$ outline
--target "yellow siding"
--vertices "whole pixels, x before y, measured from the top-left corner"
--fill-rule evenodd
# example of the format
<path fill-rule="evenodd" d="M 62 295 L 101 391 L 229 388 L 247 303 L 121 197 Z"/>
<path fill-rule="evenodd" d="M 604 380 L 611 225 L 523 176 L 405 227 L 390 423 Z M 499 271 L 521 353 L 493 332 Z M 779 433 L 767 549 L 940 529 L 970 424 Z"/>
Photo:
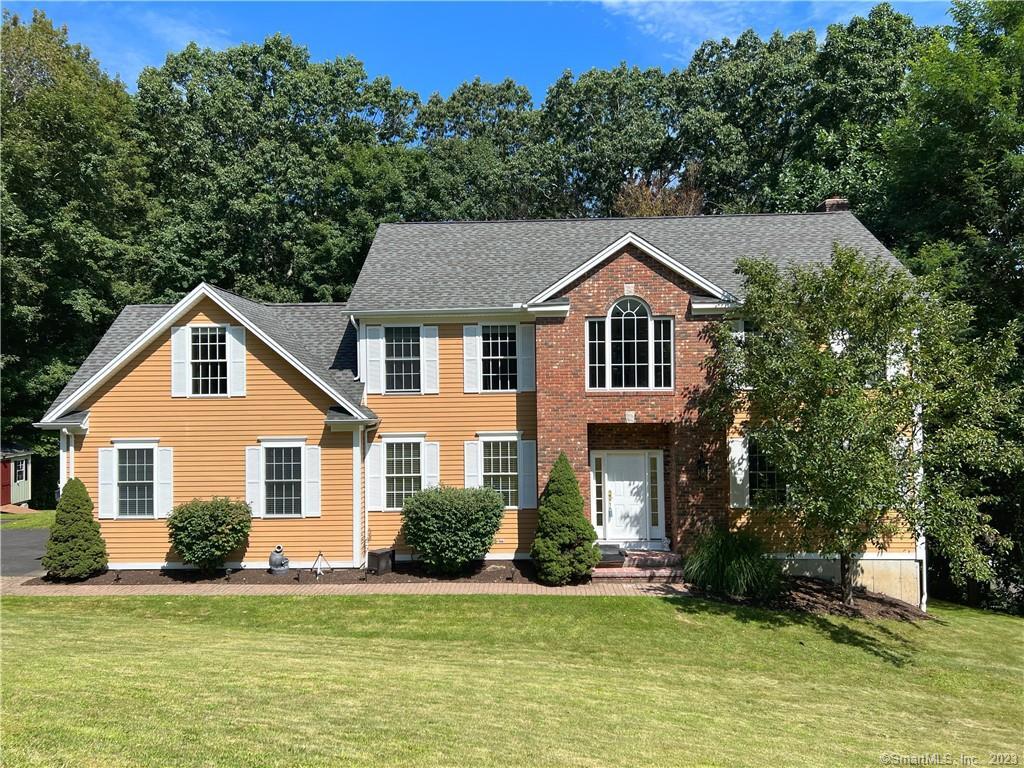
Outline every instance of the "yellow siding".
<path fill-rule="evenodd" d="M 326 431 L 323 420 L 331 399 L 253 335 L 247 334 L 245 398 L 172 398 L 170 394 L 170 334 L 168 330 L 81 406 L 90 410 L 90 432 L 76 439 L 75 472 L 98 503 L 98 448 L 109 447 L 113 438 L 153 437 L 174 450 L 174 503 L 215 496 L 245 497 L 245 447 L 258 444 L 257 436 L 305 436 L 308 443 L 321 445 L 321 518 L 282 520 L 254 519 L 245 558 L 263 562 L 275 544 L 282 544 L 290 558 L 297 561 L 312 560 L 320 550 L 333 562 L 349 562 L 353 556 L 353 454 L 351 433 Z M 100 524 L 111 562 L 151 562 L 178 559 L 169 549 L 165 520 L 101 520 Z M 176 324 L 192 322 L 237 323 L 210 301 L 203 301 Z"/>
<path fill-rule="evenodd" d="M 439 395 L 368 395 L 367 404 L 381 419 L 380 427 L 372 437 L 379 441 L 382 433 L 425 432 L 427 442 L 439 442 L 441 483 L 445 485 L 459 487 L 464 486 L 464 441 L 477 440 L 477 433 L 483 431 L 521 431 L 523 439 L 536 440 L 536 397 L 534 392 L 520 393 L 464 394 L 462 324 L 441 324 L 439 328 Z M 507 513 L 492 549 L 493 554 L 509 554 L 529 551 L 536 526 L 536 510 L 520 510 Z M 397 512 L 370 512 L 369 517 L 371 547 L 391 546 L 396 543 L 402 516 Z M 408 550 L 398 541 L 400 552 L 407 554 Z"/>

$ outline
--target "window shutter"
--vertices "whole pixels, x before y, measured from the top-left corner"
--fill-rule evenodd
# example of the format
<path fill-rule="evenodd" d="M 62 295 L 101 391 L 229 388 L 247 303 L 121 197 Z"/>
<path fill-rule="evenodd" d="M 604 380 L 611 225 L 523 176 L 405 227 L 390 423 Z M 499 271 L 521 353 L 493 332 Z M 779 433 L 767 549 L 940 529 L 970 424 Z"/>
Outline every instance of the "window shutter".
<path fill-rule="evenodd" d="M 438 325 L 427 325 L 420 328 L 421 378 L 421 392 L 425 394 L 437 394 L 439 390 L 438 332 Z"/>
<path fill-rule="evenodd" d="M 246 500 L 251 509 L 253 517 L 263 517 L 263 506 L 262 502 L 263 488 L 261 480 L 262 476 L 262 451 L 260 446 L 247 446 L 245 450 L 246 462 Z"/>
<path fill-rule="evenodd" d="M 535 391 L 535 324 L 519 324 L 517 328 L 517 375 L 519 391 Z"/>
<path fill-rule="evenodd" d="M 321 450 L 319 446 L 310 445 L 304 447 L 305 459 L 303 467 L 303 507 L 302 511 L 303 517 L 321 517 Z"/>
<path fill-rule="evenodd" d="M 471 488 L 480 487 L 482 484 L 480 446 L 478 441 L 465 441 L 464 446 L 464 487 Z"/>
<path fill-rule="evenodd" d="M 463 325 L 464 380 L 464 393 L 476 393 L 480 391 L 480 327 L 476 325 Z"/>
<path fill-rule="evenodd" d="M 749 462 L 747 441 L 745 437 L 729 438 L 730 502 L 730 506 L 734 508 L 746 508 L 750 507 L 749 498 Z"/>
<path fill-rule="evenodd" d="M 435 442 L 425 442 L 423 445 L 424 456 L 422 486 L 424 488 L 436 487 L 440 485 L 439 451 L 439 443 Z"/>
<path fill-rule="evenodd" d="M 179 326 L 171 328 L 171 391 L 172 397 L 184 397 L 188 396 L 189 373 L 188 369 L 189 345 L 189 326 Z"/>
<path fill-rule="evenodd" d="M 228 394 L 233 397 L 244 397 L 246 393 L 246 329 L 242 326 L 227 326 L 227 335 L 228 379 Z"/>
<path fill-rule="evenodd" d="M 116 448 L 99 448 L 98 453 L 99 487 L 99 519 L 116 519 L 117 502 L 116 479 Z"/>
<path fill-rule="evenodd" d="M 365 503 L 368 511 L 379 511 L 383 509 L 383 486 L 384 482 L 383 451 L 383 444 L 378 441 L 370 442 L 366 456 L 365 473 L 366 482 L 365 493 Z"/>
<path fill-rule="evenodd" d="M 519 509 L 535 509 L 537 505 L 537 478 L 536 455 L 536 440 L 520 440 L 518 444 L 518 477 Z"/>
<path fill-rule="evenodd" d="M 366 326 L 366 362 L 367 366 L 366 377 L 367 392 L 371 394 L 379 394 L 383 393 L 384 367 L 384 326 Z"/>
<path fill-rule="evenodd" d="M 156 493 L 155 516 L 159 518 L 167 518 L 173 509 L 173 448 L 156 448 L 157 457 L 156 466 Z"/>

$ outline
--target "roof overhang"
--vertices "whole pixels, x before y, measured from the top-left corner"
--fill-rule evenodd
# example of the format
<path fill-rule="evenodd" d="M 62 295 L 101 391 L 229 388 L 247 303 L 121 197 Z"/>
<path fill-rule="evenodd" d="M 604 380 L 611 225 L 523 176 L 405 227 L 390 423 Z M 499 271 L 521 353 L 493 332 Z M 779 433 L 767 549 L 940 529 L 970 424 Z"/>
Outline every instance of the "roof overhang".
<path fill-rule="evenodd" d="M 462 319 L 478 321 L 482 318 L 498 320 L 525 321 L 537 316 L 565 316 L 569 310 L 568 302 L 536 306 L 518 303 L 509 306 L 495 307 L 424 308 L 383 310 L 354 310 L 349 313 L 353 319 L 367 323 L 408 322 L 443 319 L 454 322 Z"/>
<path fill-rule="evenodd" d="M 695 316 L 720 315 L 733 310 L 738 306 L 738 302 L 702 297 L 691 297 L 690 306 L 691 314 Z"/>
<path fill-rule="evenodd" d="M 49 421 L 44 419 L 44 421 L 33 423 L 33 427 L 43 430 L 62 430 L 72 434 L 84 434 L 88 432 L 89 424 L 89 410 L 67 414 Z"/>
<path fill-rule="evenodd" d="M 200 284 L 170 309 L 148 329 L 85 382 L 57 407 L 50 410 L 37 425 L 44 429 L 57 427 L 41 426 L 55 423 L 111 377 L 160 334 L 170 328 L 175 321 L 204 298 L 209 299 L 242 324 L 245 328 L 288 362 L 325 393 L 354 413 L 365 415 L 360 408 L 342 395 L 282 347 L 235 307 L 222 299 L 212 287 L 204 282 Z"/>
<path fill-rule="evenodd" d="M 621 251 L 625 247 L 634 246 L 681 276 L 705 290 L 717 299 L 726 300 L 733 299 L 728 292 L 679 262 L 649 242 L 632 232 L 627 233 L 564 276 L 527 302 L 529 306 L 538 305 L 549 300 L 566 287 Z"/>
<path fill-rule="evenodd" d="M 365 427 L 371 427 L 375 426 L 380 422 L 379 418 L 365 418 L 357 417 L 339 408 L 328 408 L 325 418 L 324 423 L 331 431 L 349 431 Z"/>

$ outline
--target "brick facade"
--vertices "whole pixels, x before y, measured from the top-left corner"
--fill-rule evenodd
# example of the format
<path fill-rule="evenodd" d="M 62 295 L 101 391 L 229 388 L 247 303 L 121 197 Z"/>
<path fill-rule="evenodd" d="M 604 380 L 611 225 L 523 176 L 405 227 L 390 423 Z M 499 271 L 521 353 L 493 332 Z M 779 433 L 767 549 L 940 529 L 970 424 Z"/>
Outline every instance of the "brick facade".
<path fill-rule="evenodd" d="M 690 297 L 705 293 L 642 252 L 629 247 L 565 289 L 560 295 L 571 300 L 567 318 L 538 318 L 536 347 L 537 367 L 538 476 L 542 486 L 559 452 L 564 451 L 575 469 L 589 511 L 589 451 L 596 449 L 663 449 L 664 455 L 666 533 L 674 549 L 685 550 L 694 530 L 713 518 L 725 519 L 730 507 L 725 441 L 701 422 L 695 403 L 706 382 L 702 364 L 711 349 L 702 332 L 708 321 L 689 315 Z M 632 294 L 648 303 L 654 315 L 674 317 L 674 387 L 672 391 L 586 391 L 586 319 L 605 316 L 613 303 L 627 294 L 626 284 L 632 285 Z M 627 423 L 627 412 L 633 412 L 634 423 Z"/>

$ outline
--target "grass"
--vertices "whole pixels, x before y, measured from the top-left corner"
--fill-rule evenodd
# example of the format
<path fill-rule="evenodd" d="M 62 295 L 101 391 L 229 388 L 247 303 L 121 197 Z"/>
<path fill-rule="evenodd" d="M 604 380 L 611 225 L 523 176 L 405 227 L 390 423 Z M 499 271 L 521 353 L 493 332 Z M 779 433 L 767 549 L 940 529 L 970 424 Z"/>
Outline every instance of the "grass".
<path fill-rule="evenodd" d="M 1023 754 L 1024 626 L 1021 619 L 949 605 L 935 606 L 937 620 L 916 625 L 814 617 L 735 607 L 696 599 L 477 596 L 455 597 L 215 597 L 5 598 L 2 602 L 2 742 L 6 766 L 459 766 L 878 765 L 880 754 L 974 753 L 984 765 L 992 752 Z"/>
<path fill-rule="evenodd" d="M 55 510 L 43 510 L 30 513 L 0 513 L 0 528 L 5 531 L 9 530 L 51 528 L 54 522 Z"/>

